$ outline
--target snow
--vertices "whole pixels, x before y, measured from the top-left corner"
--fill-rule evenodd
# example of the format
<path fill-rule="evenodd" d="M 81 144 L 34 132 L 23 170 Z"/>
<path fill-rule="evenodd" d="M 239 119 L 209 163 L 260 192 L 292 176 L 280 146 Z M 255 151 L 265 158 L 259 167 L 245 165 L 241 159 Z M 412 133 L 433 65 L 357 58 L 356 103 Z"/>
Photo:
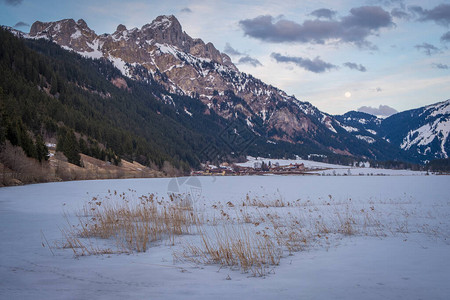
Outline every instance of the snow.
<path fill-rule="evenodd" d="M 110 56 L 109 55 L 108 60 L 110 60 L 117 69 L 119 69 L 124 76 L 131 77 L 131 75 L 129 69 L 126 65 L 126 62 L 122 60 L 123 59 L 116 57 Z"/>
<path fill-rule="evenodd" d="M 174 46 L 166 44 L 155 43 L 155 46 L 157 46 L 160 52 L 166 54 L 170 54 L 176 57 L 177 57 L 177 53 L 180 52 L 176 50 Z"/>
<path fill-rule="evenodd" d="M 360 135 L 356 135 L 354 136 L 361 140 L 363 140 L 370 144 L 374 143 L 376 140 L 374 138 L 367 136 Z"/>
<path fill-rule="evenodd" d="M 413 145 L 420 146 L 425 146 L 431 143 L 436 138 L 440 137 L 441 150 L 443 154 L 447 159 L 448 155 L 445 150 L 445 145 L 447 141 L 450 131 L 450 119 L 444 119 L 438 118 L 432 123 L 428 123 L 414 130 L 411 130 L 404 139 L 400 147 L 405 150 L 409 150 Z"/>
<path fill-rule="evenodd" d="M 277 159 L 258 157 L 247 156 L 247 162 L 243 163 L 237 163 L 237 165 L 244 167 L 253 167 L 254 163 L 257 162 L 261 162 L 263 161 L 267 163 L 270 161 L 273 165 L 277 163 L 281 166 L 286 166 L 290 164 L 298 164 L 302 163 L 308 168 L 314 169 L 335 168 L 347 168 L 347 166 L 342 166 L 318 162 L 310 160 L 296 159 Z"/>
<path fill-rule="evenodd" d="M 281 166 L 286 166 L 292 164 L 304 164 L 305 168 L 310 169 L 306 172 L 310 174 L 325 175 L 348 176 L 412 176 L 425 175 L 427 172 L 420 171 L 402 170 L 386 169 L 370 168 L 370 164 L 368 162 L 362 163 L 363 167 L 338 165 L 319 162 L 311 160 L 305 160 L 300 158 L 294 159 L 277 159 L 257 157 L 247 156 L 247 162 L 243 163 L 237 163 L 238 166 L 247 167 L 253 167 L 256 162 L 262 162 L 274 164 L 278 163 Z"/>
<path fill-rule="evenodd" d="M 28 34 L 24 34 L 24 38 L 30 39 L 34 39 L 38 40 L 41 39 L 50 40 L 50 38 L 45 34 L 33 36 L 31 36 Z"/>
<path fill-rule="evenodd" d="M 337 132 L 333 126 L 332 127 L 331 120 L 327 120 L 325 123 L 325 126 L 331 131 L 335 133 L 337 133 Z"/>
<path fill-rule="evenodd" d="M 328 244 L 318 245 L 307 251 L 296 252 L 291 256 L 285 255 L 271 273 L 262 278 L 215 265 L 193 265 L 187 262 L 173 262 L 172 251 L 178 248 L 182 239 L 175 241 L 175 247 L 164 241 L 153 245 L 145 253 L 105 255 L 74 258 L 70 249 L 52 248 L 53 254 L 46 245 L 62 240 L 60 228 L 67 224 L 62 213 L 72 214 L 94 196 L 105 197 L 108 189 L 129 193 L 129 189 L 134 189 L 136 195 L 155 193 L 166 195 L 171 178 L 61 182 L 4 188 L 0 188 L 0 222 L 1 226 L 0 261 L 0 294 L 2 299 L 229 299 L 237 298 L 246 299 L 446 299 L 450 293 L 450 253 L 449 245 L 450 223 L 450 197 L 448 192 L 449 176 L 342 177 L 302 176 L 246 176 L 242 177 L 200 177 L 201 195 L 196 206 L 210 212 L 212 203 L 242 202 L 248 192 L 255 196 L 280 195 L 286 201 L 300 200 L 321 210 L 331 196 L 337 209 L 341 208 L 338 203 L 350 200 L 356 206 L 374 206 L 382 222 L 395 227 L 400 215 L 408 219 L 406 232 L 376 237 L 360 235 L 339 237 Z M 196 236 L 184 236 L 189 239 Z"/>
<path fill-rule="evenodd" d="M 359 131 L 358 129 L 350 126 L 342 125 L 340 126 L 343 128 L 348 132 L 355 132 Z"/>
<path fill-rule="evenodd" d="M 420 115 L 427 114 L 428 112 L 429 116 L 427 118 L 431 117 L 435 117 L 441 115 L 449 115 L 450 113 L 450 99 L 446 101 L 445 101 L 435 104 L 426 107 L 426 108 L 422 114 Z M 432 111 L 431 113 L 429 112 Z"/>
<path fill-rule="evenodd" d="M 87 42 L 87 45 L 94 51 L 77 52 L 81 55 L 88 58 L 95 59 L 99 59 L 103 57 L 103 53 L 100 49 L 102 48 L 98 39 L 96 39 L 91 43 Z"/>
<path fill-rule="evenodd" d="M 262 116 L 262 120 L 265 121 L 266 121 L 267 115 L 266 114 L 267 112 L 265 108 L 264 107 L 261 111 Z"/>
<path fill-rule="evenodd" d="M 175 68 L 182 68 L 186 65 L 185 64 L 184 62 L 180 64 L 176 64 L 169 67 L 169 68 L 162 72 L 163 73 L 170 72 Z"/>
<path fill-rule="evenodd" d="M 173 17 L 171 16 L 163 16 L 160 21 L 158 21 L 154 20 L 151 24 L 145 26 L 145 29 L 149 28 L 151 29 L 155 29 L 157 28 L 162 29 L 166 29 L 170 27 L 173 21 L 169 20 Z"/>
<path fill-rule="evenodd" d="M 95 59 L 99 59 L 103 57 L 103 52 L 99 49 L 101 49 L 103 44 L 101 45 L 100 46 L 100 41 L 96 38 L 92 43 L 88 42 L 86 42 L 87 46 L 93 51 L 76 51 L 72 48 L 70 46 L 62 45 L 61 44 L 61 48 L 66 49 L 64 50 L 75 52 L 87 58 Z M 75 34 L 70 37 L 74 40 L 74 36 L 77 32 Z M 34 37 L 35 38 L 37 39 L 41 37 Z M 76 37 L 75 38 L 80 38 L 78 37 L 80 36 Z M 34 38 L 32 37 L 31 37 L 29 38 Z"/>
<path fill-rule="evenodd" d="M 190 116 L 191 118 L 193 115 L 190 111 L 189 112 L 185 106 L 184 111 L 184 112 Z"/>
<path fill-rule="evenodd" d="M 172 97 L 170 95 L 162 94 L 161 93 L 161 97 L 163 101 L 167 104 L 175 106 L 175 102 L 174 102 Z"/>
<path fill-rule="evenodd" d="M 203 77 L 207 76 L 210 70 L 202 68 L 202 63 L 211 63 L 211 59 L 207 58 L 199 57 L 184 52 L 180 50 L 175 46 L 167 44 L 154 43 L 155 47 L 156 46 L 161 54 L 169 54 L 197 68 L 197 70 Z M 223 70 L 225 67 L 228 71 L 228 68 L 214 62 L 214 67 L 217 72 L 218 69 Z"/>
<path fill-rule="evenodd" d="M 63 45 L 60 47 L 68 51 L 73 51 L 73 49 L 68 46 Z"/>
<path fill-rule="evenodd" d="M 427 121 L 427 123 L 418 128 L 409 131 L 403 140 L 400 146 L 403 150 L 408 150 L 415 146 L 418 152 L 424 154 L 431 153 L 431 147 L 425 147 L 433 142 L 440 145 L 440 150 L 438 151 L 444 158 L 448 158 L 448 154 L 444 146 L 448 143 L 448 137 L 450 133 L 450 100 L 442 102 L 425 107 L 420 116 L 426 115 L 425 121 Z"/>
<path fill-rule="evenodd" d="M 77 39 L 81 37 L 82 36 L 82 32 L 81 34 L 80 30 L 77 29 L 71 36 L 71 39 Z"/>
<path fill-rule="evenodd" d="M 377 135 L 377 132 L 375 130 L 367 129 L 365 130 L 374 135 Z"/>

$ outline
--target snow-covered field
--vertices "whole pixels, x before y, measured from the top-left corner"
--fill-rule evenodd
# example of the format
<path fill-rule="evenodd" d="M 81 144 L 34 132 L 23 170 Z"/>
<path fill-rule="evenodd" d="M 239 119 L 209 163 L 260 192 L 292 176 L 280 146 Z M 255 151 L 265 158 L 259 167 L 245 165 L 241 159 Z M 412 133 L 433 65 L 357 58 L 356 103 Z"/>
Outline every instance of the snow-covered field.
<path fill-rule="evenodd" d="M 450 176 L 245 176 L 241 177 L 196 177 L 187 181 L 183 179 L 147 179 L 84 181 L 40 184 L 0 189 L 0 299 L 9 299 L 254 299 L 448 299 L 450 274 Z M 295 215 L 306 232 L 314 227 L 317 220 L 333 220 L 326 226 L 338 226 L 335 216 L 351 215 L 355 220 L 353 234 L 321 233 L 321 237 L 311 237 L 307 247 L 290 255 L 285 248 L 279 266 L 271 266 L 264 277 L 254 277 L 251 272 L 244 273 L 237 268 L 221 267 L 213 264 L 197 265 L 187 261 L 174 261 L 173 253 L 181 250 L 186 241 L 198 242 L 198 236 L 194 233 L 176 238 L 174 246 L 164 240 L 151 245 L 145 253 L 98 255 L 74 257 L 72 250 L 55 247 L 64 241 L 61 231 L 67 224 L 63 213 L 73 215 L 94 196 L 104 200 L 109 191 L 125 192 L 129 200 L 140 195 L 154 193 L 167 198 L 167 190 L 174 191 L 174 187 L 195 193 L 194 206 L 197 212 L 206 215 L 208 219 L 226 212 L 234 222 L 240 208 L 253 216 L 268 214 L 280 217 L 277 222 L 282 222 Z M 280 198 L 285 205 L 265 207 L 241 206 L 247 198 L 270 204 Z M 248 227 L 263 231 L 267 224 L 249 223 Z M 360 227 L 359 217 L 371 219 L 360 219 L 369 226 Z M 77 219 L 68 217 L 75 224 Z M 219 220 L 216 226 L 222 228 Z"/>
<path fill-rule="evenodd" d="M 325 163 L 302 159 L 301 158 L 295 159 L 276 159 L 257 157 L 247 156 L 247 162 L 243 163 L 238 163 L 237 165 L 245 167 L 254 167 L 255 163 L 260 163 L 264 161 L 267 165 L 269 163 L 273 164 L 277 163 L 281 166 L 286 166 L 290 164 L 299 164 L 303 163 L 306 168 L 310 169 L 307 173 L 330 176 L 328 175 L 345 176 L 383 176 L 424 175 L 427 173 L 423 171 L 401 170 L 386 169 L 370 168 L 368 162 L 364 163 L 365 166 L 358 167 L 354 166 L 348 166 Z"/>

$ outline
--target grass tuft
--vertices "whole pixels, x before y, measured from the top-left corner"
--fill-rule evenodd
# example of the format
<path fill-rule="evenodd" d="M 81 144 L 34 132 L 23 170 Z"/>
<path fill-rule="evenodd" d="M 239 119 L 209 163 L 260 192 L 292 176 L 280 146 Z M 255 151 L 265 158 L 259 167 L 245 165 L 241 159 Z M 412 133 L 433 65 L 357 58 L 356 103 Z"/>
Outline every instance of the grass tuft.
<path fill-rule="evenodd" d="M 198 219 L 191 205 L 182 196 L 171 196 L 169 201 L 161 201 L 152 194 L 139 197 L 138 201 L 129 201 L 125 193 L 117 195 L 117 192 L 111 193 L 101 201 L 95 197 L 84 206 L 81 212 L 77 214 L 78 226 L 69 225 L 68 229 L 61 230 L 66 241 L 66 247 L 73 249 L 76 255 L 86 255 L 103 253 L 92 246 L 91 240 L 96 238 L 114 240 L 120 252 L 145 252 L 151 243 L 165 239 L 174 243 L 175 236 L 190 233 L 191 226 L 198 223 Z M 111 198 L 117 198 L 121 201 L 111 201 Z"/>

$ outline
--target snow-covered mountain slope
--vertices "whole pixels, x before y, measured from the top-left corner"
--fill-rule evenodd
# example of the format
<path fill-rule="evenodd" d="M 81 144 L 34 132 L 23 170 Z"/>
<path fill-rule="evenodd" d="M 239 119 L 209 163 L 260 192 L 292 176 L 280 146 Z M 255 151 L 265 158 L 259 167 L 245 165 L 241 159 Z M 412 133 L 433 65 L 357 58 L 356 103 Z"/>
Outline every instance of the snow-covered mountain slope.
<path fill-rule="evenodd" d="M 351 111 L 343 115 L 335 116 L 336 119 L 341 123 L 341 127 L 359 139 L 365 141 L 369 143 L 373 143 L 381 139 L 378 134 L 379 128 L 382 121 L 383 120 L 374 116 L 363 112 Z"/>
<path fill-rule="evenodd" d="M 335 116 L 345 129 L 359 138 L 365 139 L 369 142 L 379 141 L 384 140 L 401 149 L 407 152 L 409 156 L 421 161 L 439 158 L 448 158 L 450 154 L 450 141 L 449 137 L 450 127 L 450 100 L 441 102 L 420 108 L 397 113 L 385 119 L 380 119 L 369 114 L 358 112 L 349 112 L 341 116 Z"/>
<path fill-rule="evenodd" d="M 423 155 L 426 159 L 441 158 L 448 158 L 450 154 L 450 141 L 449 137 L 450 127 L 450 98 L 449 100 L 420 108 L 399 113 L 394 115 L 382 122 L 382 131 L 385 136 L 390 139 L 392 143 L 399 145 L 402 149 Z"/>

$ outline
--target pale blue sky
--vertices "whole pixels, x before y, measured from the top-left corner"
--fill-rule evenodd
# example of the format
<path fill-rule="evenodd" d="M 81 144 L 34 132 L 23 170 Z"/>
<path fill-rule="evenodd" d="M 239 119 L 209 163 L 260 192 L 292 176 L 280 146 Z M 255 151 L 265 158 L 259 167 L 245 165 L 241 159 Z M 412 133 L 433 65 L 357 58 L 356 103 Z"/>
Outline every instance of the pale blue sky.
<path fill-rule="evenodd" d="M 162 14 L 173 14 L 178 18 L 184 29 L 190 36 L 212 43 L 221 51 L 235 49 L 235 55 L 230 55 L 240 70 L 251 74 L 267 83 L 278 87 L 301 100 L 310 102 L 325 112 L 339 114 L 365 106 L 388 105 L 400 111 L 450 99 L 450 1 L 365 0 L 307 1 L 290 0 L 280 1 L 180 1 L 116 1 L 96 0 L 62 1 L 0 0 L 0 23 L 27 32 L 34 21 L 54 21 L 66 18 L 83 19 L 97 34 L 114 32 L 118 24 L 124 24 L 127 28 L 140 27 Z"/>

